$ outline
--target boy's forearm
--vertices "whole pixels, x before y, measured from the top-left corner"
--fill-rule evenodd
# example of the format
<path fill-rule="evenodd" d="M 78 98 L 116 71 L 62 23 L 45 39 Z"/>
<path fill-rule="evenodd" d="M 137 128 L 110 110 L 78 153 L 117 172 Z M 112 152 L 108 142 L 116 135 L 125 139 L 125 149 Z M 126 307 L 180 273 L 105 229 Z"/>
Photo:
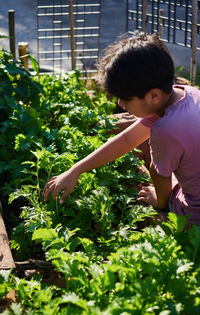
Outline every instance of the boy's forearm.
<path fill-rule="evenodd" d="M 78 167 L 80 173 L 88 172 L 89 171 L 93 169 L 97 168 L 110 162 L 123 155 L 131 150 L 131 148 L 127 146 L 124 142 L 123 136 L 118 139 L 117 140 L 116 137 L 107 142 L 99 148 L 83 159 L 74 166 Z"/>
<path fill-rule="evenodd" d="M 150 174 L 156 191 L 158 206 L 158 208 L 163 209 L 167 206 L 172 189 L 172 180 L 171 176 L 169 177 L 164 177 L 158 174 L 153 164 L 153 162 L 150 167 Z"/>
<path fill-rule="evenodd" d="M 80 174 L 101 166 L 106 164 L 118 158 L 123 155 L 132 150 L 144 141 L 149 138 L 150 132 L 147 127 L 142 126 L 141 123 L 136 122 L 125 130 L 113 138 L 108 141 L 95 151 L 74 165 Z"/>

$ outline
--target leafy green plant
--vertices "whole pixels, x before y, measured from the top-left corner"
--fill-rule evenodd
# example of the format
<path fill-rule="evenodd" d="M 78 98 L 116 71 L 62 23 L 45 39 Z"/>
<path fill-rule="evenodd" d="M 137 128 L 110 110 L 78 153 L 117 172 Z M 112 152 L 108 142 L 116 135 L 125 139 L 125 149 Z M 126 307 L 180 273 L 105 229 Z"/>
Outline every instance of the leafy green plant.
<path fill-rule="evenodd" d="M 33 77 L 26 71 L 5 51 L 0 52 L 0 76 L 2 84 L 0 88 L 0 105 L 2 112 L 0 124 L 0 171 L 2 180 L 1 191 L 8 198 L 11 205 L 17 203 L 20 210 L 19 219 L 13 211 L 12 215 L 16 219 L 11 235 L 11 245 L 15 259 L 24 260 L 31 258 L 45 259 L 52 263 L 52 268 L 62 282 L 62 286 L 47 283 L 44 276 L 36 273 L 31 280 L 17 276 L 12 272 L 0 272 L 0 299 L 12 290 L 16 293 L 17 303 L 9 304 L 3 314 L 112 314 L 198 314 L 200 306 L 200 275 L 199 260 L 200 256 L 199 227 L 188 225 L 186 217 L 180 217 L 170 213 L 166 223 L 155 222 L 157 213 L 153 208 L 138 205 L 136 200 L 137 192 L 131 187 L 138 183 L 148 182 L 150 180 L 137 170 L 141 163 L 132 152 L 105 166 L 81 175 L 74 190 L 61 207 L 58 201 L 53 202 L 50 196 L 47 204 L 43 202 L 42 192 L 44 185 L 49 178 L 62 172 L 103 144 L 110 136 L 107 132 L 114 127 L 115 121 L 107 116 L 113 112 L 115 101 L 111 101 L 99 90 L 91 96 L 80 77 L 80 73 L 76 71 L 61 78 L 46 75 Z M 141 223 L 148 218 L 154 218 L 154 227 L 141 228 Z M 39 70 L 36 62 L 35 71 Z"/>
<path fill-rule="evenodd" d="M 12 314 L 13 307 L 23 309 L 25 313 L 44 314 L 48 311 L 66 314 L 120 314 L 124 312 L 138 314 L 198 314 L 200 305 L 200 269 L 195 267 L 194 263 L 190 261 L 173 235 L 166 234 L 164 229 L 166 225 L 162 224 L 154 228 L 148 227 L 141 232 L 133 231 L 129 237 L 129 243 L 104 258 L 96 254 L 95 244 L 89 238 L 79 238 L 79 244 L 83 246 L 81 251 L 74 251 L 74 243 L 78 230 L 64 230 L 60 225 L 53 229 L 38 229 L 33 234 L 33 240 L 42 243 L 43 248 L 46 252 L 46 259 L 51 261 L 57 271 L 63 276 L 63 288 L 48 285 L 40 279 L 36 278 L 30 281 L 15 278 L 14 283 L 12 278 L 7 277 L 7 284 L 16 290 L 18 301 L 17 306 L 11 305 L 10 311 L 4 314 Z M 48 310 L 50 304 L 52 311 Z M 179 229 L 182 223 L 178 223 Z M 177 229 L 173 227 L 173 233 Z"/>

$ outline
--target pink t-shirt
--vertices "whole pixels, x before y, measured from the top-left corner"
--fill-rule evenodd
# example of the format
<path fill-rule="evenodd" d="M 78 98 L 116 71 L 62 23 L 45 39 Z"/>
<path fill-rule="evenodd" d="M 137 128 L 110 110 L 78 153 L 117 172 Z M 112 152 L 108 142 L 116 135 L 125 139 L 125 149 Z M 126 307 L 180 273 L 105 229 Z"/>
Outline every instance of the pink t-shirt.
<path fill-rule="evenodd" d="M 149 118 L 140 119 L 141 123 L 150 128 L 151 128 L 150 145 L 151 157 L 157 171 L 162 176 L 169 177 L 173 172 L 179 184 L 173 188 L 170 198 L 170 210 L 179 215 L 189 215 L 189 222 L 200 225 L 200 91 L 196 88 L 189 86 L 175 86 L 184 89 L 184 95 L 181 99 L 167 107 L 163 117 L 159 118 L 153 116 Z"/>

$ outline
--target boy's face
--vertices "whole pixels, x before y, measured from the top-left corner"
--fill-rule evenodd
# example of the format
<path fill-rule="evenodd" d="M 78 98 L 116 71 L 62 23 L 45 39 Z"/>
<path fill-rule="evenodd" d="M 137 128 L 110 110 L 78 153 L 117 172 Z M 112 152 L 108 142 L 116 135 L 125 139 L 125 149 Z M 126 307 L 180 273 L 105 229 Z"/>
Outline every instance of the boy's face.
<path fill-rule="evenodd" d="M 137 97 L 133 97 L 129 100 L 118 99 L 118 105 L 125 110 L 139 118 L 144 118 L 150 116 L 154 114 L 159 114 L 159 113 L 161 109 L 161 102 L 160 95 L 157 95 L 157 93 L 152 93 L 153 89 L 152 91 L 148 92 L 143 99 L 141 99 Z"/>
<path fill-rule="evenodd" d="M 145 99 L 141 99 L 137 97 L 133 97 L 132 99 L 127 101 L 127 100 L 118 99 L 118 105 L 125 110 L 139 118 L 144 118 L 153 114 L 153 112 L 151 111 L 149 111 L 148 107 L 145 101 Z"/>

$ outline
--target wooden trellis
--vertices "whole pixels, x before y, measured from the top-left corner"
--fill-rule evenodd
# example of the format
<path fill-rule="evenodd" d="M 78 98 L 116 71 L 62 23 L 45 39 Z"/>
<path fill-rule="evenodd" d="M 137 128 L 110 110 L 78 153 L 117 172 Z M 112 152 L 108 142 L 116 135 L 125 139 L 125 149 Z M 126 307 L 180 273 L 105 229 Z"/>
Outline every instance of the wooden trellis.
<path fill-rule="evenodd" d="M 100 23 L 100 13 L 101 1 L 97 0 L 93 1 L 89 0 L 48 0 L 44 2 L 43 0 L 37 0 L 37 31 L 38 53 L 38 59 L 41 68 L 49 66 L 53 73 L 54 72 L 68 71 L 75 68 L 80 70 L 81 72 L 88 73 L 93 71 L 94 63 L 98 57 L 99 53 Z"/>

